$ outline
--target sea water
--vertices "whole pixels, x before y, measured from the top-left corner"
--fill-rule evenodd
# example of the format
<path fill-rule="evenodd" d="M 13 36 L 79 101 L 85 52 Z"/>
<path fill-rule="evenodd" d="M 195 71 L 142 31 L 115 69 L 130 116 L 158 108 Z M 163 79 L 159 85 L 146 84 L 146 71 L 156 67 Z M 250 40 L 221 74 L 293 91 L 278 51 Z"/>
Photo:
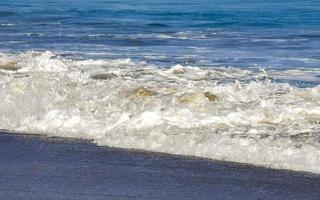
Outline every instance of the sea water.
<path fill-rule="evenodd" d="M 121 0 L 110 1 L 102 0 L 85 1 L 81 0 L 32 1 L 26 0 L 0 1 L 0 128 L 12 131 L 45 135 L 89 139 L 99 145 L 147 150 L 253 164 L 276 168 L 320 172 L 320 2 L 311 0 L 264 1 L 224 0 L 196 0 L 185 1 L 177 0 L 137 1 Z"/>

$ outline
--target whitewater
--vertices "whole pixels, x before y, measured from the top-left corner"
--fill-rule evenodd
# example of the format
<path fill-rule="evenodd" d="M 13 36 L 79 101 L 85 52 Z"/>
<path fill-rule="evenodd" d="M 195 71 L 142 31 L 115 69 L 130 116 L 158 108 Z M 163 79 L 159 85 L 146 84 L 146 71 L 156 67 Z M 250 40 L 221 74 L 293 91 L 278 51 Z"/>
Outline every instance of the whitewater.
<path fill-rule="evenodd" d="M 286 169 L 320 173 L 320 84 L 309 87 L 299 87 L 284 80 L 298 80 L 301 76 L 303 80 L 319 81 L 320 70 L 316 68 L 300 68 L 282 70 L 244 69 L 229 67 L 212 67 L 185 65 L 175 65 L 163 67 L 143 61 L 134 61 L 130 59 L 71 59 L 49 51 L 28 51 L 20 54 L 0 53 L 0 129 L 15 132 L 45 135 L 51 137 L 60 137 L 88 139 L 98 145 L 201 157 L 217 160 L 245 163 L 280 169 Z"/>

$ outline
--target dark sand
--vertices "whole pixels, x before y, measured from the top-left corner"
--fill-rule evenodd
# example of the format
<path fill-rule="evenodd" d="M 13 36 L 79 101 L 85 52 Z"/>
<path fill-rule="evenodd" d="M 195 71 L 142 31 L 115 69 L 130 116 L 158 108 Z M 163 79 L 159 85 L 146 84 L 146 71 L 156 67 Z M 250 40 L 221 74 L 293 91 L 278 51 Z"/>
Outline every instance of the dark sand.
<path fill-rule="evenodd" d="M 51 139 L 33 136 L 28 136 L 0 133 L 0 200 L 7 200 L 83 200 L 112 199 L 116 200 L 125 199 L 168 199 L 172 200 L 183 199 L 280 199 L 320 199 L 320 175 L 279 170 L 275 170 L 258 167 L 179 156 L 131 151 L 105 147 L 98 147 L 89 142 L 83 141 L 60 139 Z"/>

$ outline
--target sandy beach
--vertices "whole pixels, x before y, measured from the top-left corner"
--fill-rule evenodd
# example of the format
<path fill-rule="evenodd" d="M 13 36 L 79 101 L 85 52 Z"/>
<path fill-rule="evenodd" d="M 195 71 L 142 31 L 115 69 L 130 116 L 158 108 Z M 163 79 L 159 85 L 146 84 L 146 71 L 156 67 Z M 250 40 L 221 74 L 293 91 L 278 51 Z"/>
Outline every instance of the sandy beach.
<path fill-rule="evenodd" d="M 259 167 L 207 160 L 190 157 L 176 156 L 154 153 L 133 151 L 97 146 L 87 141 L 74 140 L 57 138 L 48 138 L 25 135 L 18 135 L 10 133 L 0 133 L 0 199 L 17 200 L 25 199 L 32 200 L 40 199 L 55 200 L 59 199 L 77 200 L 88 199 L 92 200 L 105 199 L 320 199 L 320 176 L 316 174 L 270 169 Z"/>

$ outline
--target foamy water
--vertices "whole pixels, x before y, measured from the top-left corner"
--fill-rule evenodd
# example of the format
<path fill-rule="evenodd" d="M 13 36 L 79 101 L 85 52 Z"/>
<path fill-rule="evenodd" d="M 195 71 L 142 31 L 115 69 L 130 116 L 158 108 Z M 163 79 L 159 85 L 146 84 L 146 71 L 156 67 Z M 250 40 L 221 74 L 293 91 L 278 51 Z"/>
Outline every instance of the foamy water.
<path fill-rule="evenodd" d="M 135 62 L 129 59 L 103 60 L 72 60 L 60 57 L 51 52 L 28 52 L 16 55 L 0 54 L 0 129 L 53 136 L 90 139 L 99 145 L 152 151 L 194 156 L 259 165 L 275 168 L 298 170 L 320 173 L 320 86 L 300 88 L 288 83 L 274 82 L 280 79 L 296 79 L 302 76 L 304 80 L 319 81 L 320 70 L 315 68 L 288 70 L 256 70 L 219 67 L 183 66 L 179 65 L 163 68 L 144 62 Z"/>

